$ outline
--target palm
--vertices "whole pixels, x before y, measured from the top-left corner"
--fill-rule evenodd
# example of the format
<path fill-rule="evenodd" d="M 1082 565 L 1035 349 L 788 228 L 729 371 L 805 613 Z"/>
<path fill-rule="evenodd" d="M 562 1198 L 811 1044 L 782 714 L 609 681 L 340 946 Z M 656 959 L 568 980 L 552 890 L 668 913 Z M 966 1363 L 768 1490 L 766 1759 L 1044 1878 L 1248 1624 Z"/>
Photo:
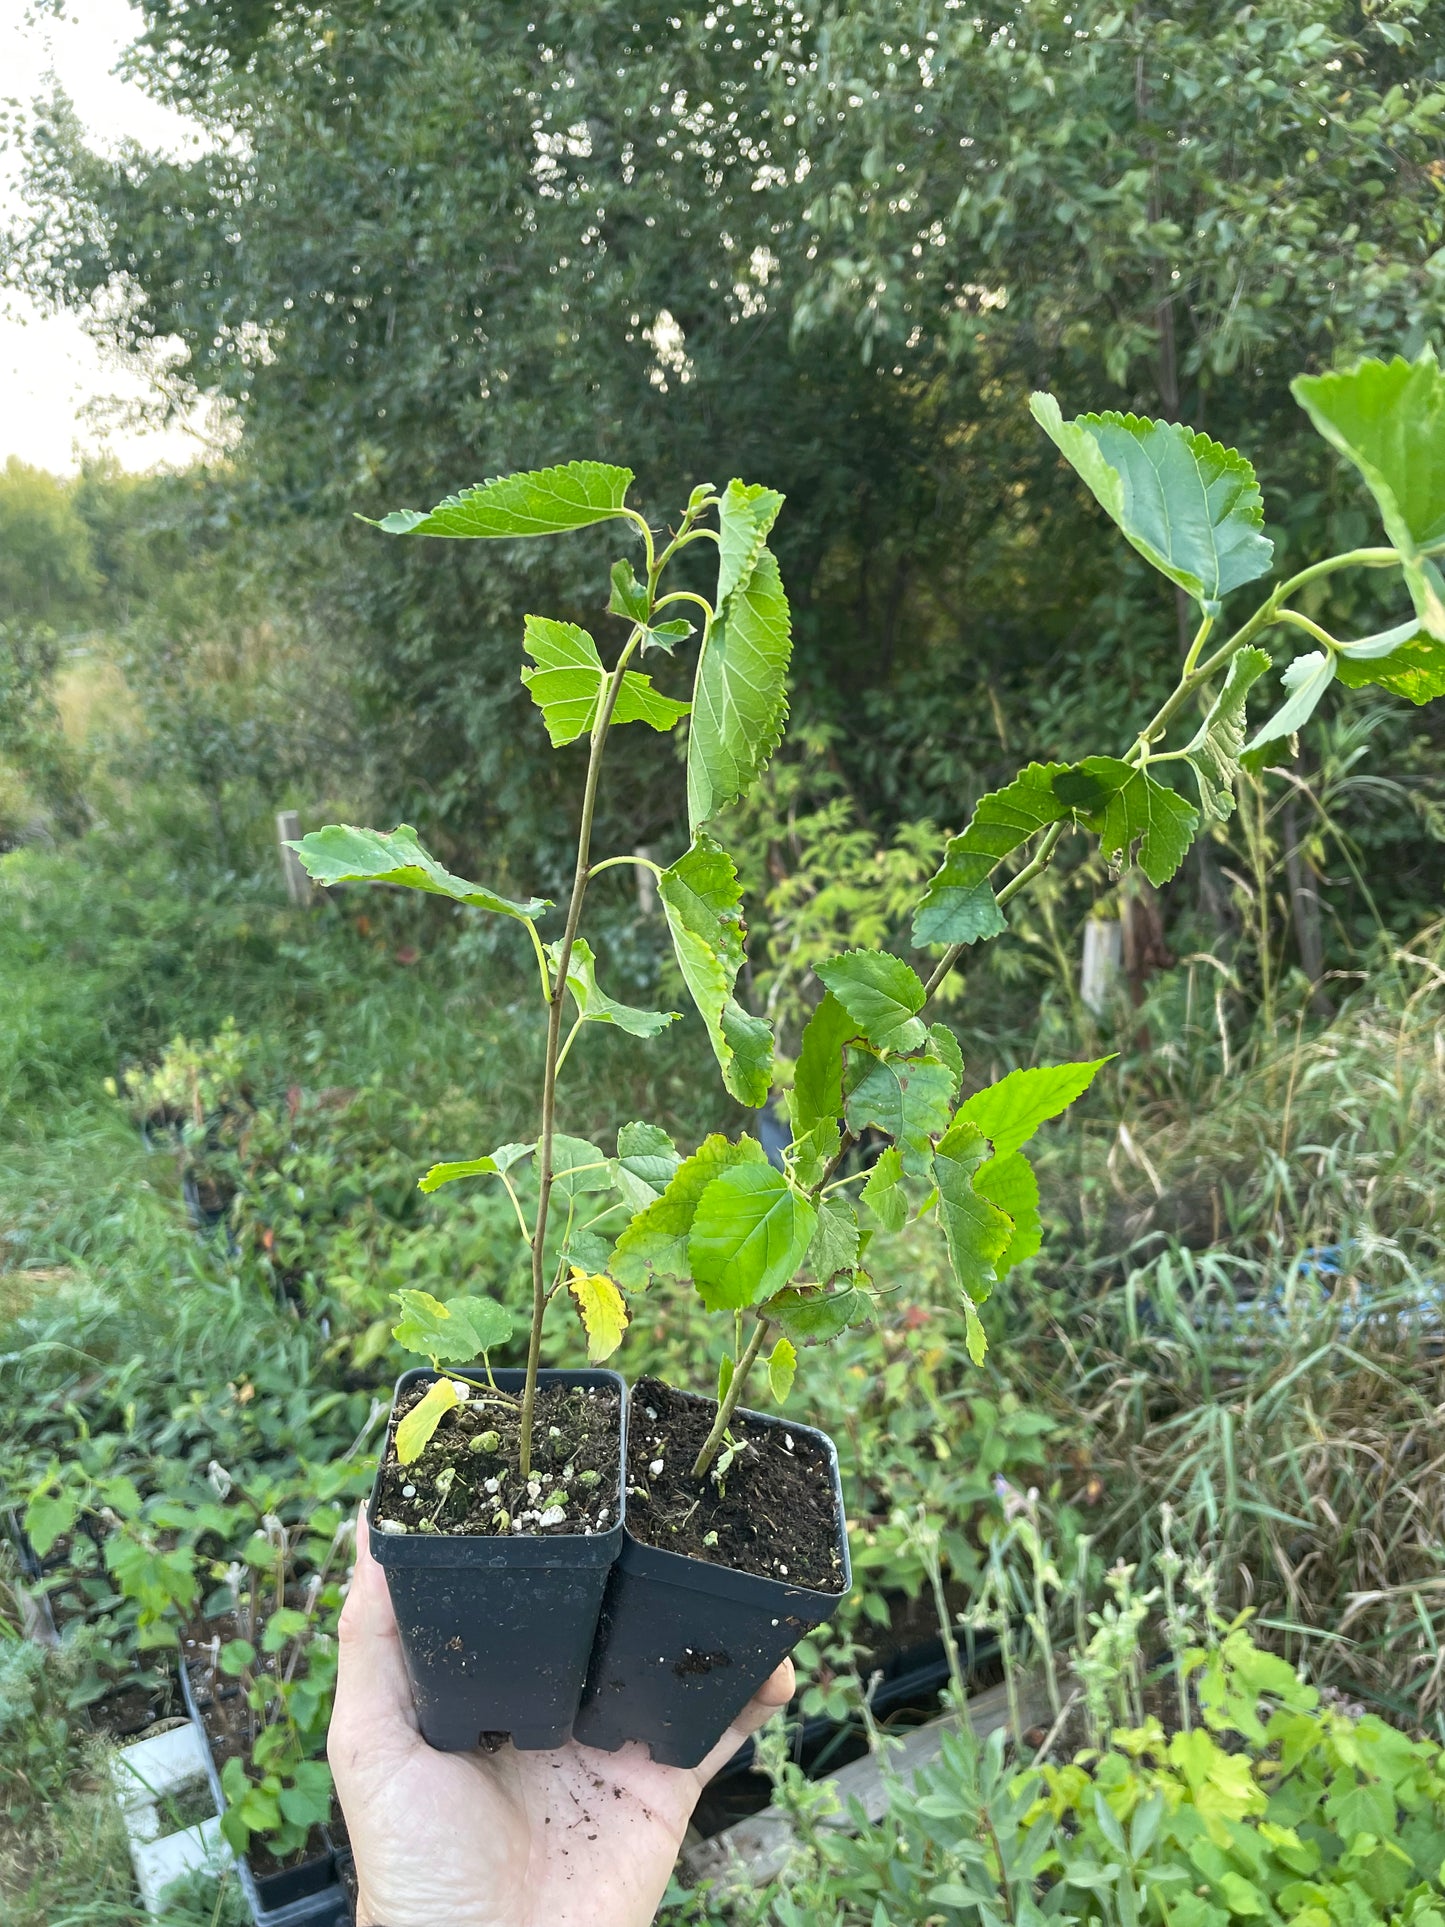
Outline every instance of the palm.
<path fill-rule="evenodd" d="M 791 1692 L 791 1667 L 782 1668 L 697 1770 L 656 1765 L 640 1745 L 610 1755 L 575 1743 L 547 1752 L 440 1753 L 427 1746 L 417 1731 L 384 1579 L 368 1554 L 364 1521 L 359 1533 L 356 1577 L 342 1624 L 342 1664 L 329 1747 L 338 1790 L 356 1853 L 361 1892 L 357 1927 L 574 1927 L 639 1927 L 653 1918 L 703 1784 L 741 1742 Z"/>

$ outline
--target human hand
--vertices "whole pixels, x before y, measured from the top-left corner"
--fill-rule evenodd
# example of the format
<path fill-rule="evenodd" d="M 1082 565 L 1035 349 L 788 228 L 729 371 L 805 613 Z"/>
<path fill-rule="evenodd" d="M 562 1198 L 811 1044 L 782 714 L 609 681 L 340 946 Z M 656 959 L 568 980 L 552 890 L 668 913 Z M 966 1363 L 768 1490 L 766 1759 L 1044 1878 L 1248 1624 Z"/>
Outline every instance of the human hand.
<path fill-rule="evenodd" d="M 556 1751 L 439 1753 L 420 1737 L 384 1572 L 370 1554 L 364 1508 L 358 1524 L 355 1573 L 339 1626 L 339 1673 L 327 1750 L 360 1881 L 356 1927 L 637 1927 L 652 1923 L 701 1789 L 744 1740 L 793 1695 L 793 1664 L 785 1660 L 695 1770 L 655 1765 L 640 1742 L 609 1754 L 571 1742 Z"/>

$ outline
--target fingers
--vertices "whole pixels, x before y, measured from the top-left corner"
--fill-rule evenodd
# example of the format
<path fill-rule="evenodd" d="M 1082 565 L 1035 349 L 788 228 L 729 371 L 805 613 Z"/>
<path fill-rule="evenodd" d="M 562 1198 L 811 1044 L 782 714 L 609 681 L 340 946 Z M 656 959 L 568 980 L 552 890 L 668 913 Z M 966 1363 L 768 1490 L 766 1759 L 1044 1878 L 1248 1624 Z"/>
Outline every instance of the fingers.
<path fill-rule="evenodd" d="M 787 1658 L 778 1666 L 734 1720 L 720 1740 L 695 1771 L 700 1782 L 706 1782 L 727 1762 L 743 1743 L 775 1713 L 792 1699 L 795 1689 L 795 1675 L 791 1658 Z"/>
<path fill-rule="evenodd" d="M 358 1516 L 355 1571 L 338 1626 L 338 1673 L 331 1729 L 331 1747 L 342 1737 L 367 1732 L 371 1744 L 383 1743 L 389 1732 L 409 1737 L 415 1733 L 415 1716 L 385 1574 L 370 1552 L 365 1506 Z"/>

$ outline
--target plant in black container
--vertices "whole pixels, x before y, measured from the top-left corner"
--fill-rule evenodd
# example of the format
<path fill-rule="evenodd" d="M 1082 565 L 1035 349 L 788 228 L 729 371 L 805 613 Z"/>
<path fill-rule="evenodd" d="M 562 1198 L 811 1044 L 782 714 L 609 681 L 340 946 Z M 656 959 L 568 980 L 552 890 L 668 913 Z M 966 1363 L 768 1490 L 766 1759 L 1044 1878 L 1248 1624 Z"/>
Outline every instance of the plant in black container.
<path fill-rule="evenodd" d="M 1239 774 L 1281 759 L 1331 683 L 1372 684 L 1419 703 L 1445 691 L 1445 381 L 1430 355 L 1297 382 L 1300 402 L 1374 493 L 1393 546 L 1331 556 L 1283 580 L 1212 648 L 1226 598 L 1271 569 L 1261 493 L 1245 458 L 1178 424 L 1109 413 L 1065 420 L 1052 396 L 1035 396 L 1033 414 L 1134 549 L 1198 609 L 1198 627 L 1168 695 L 1123 753 L 1026 765 L 951 838 L 912 920 L 913 951 L 936 956 L 926 981 L 903 956 L 858 948 L 824 962 L 791 1083 L 789 1141 L 778 1169 L 754 1136 L 710 1136 L 688 1157 L 655 1124 L 624 1124 L 613 1154 L 557 1131 L 558 1075 L 589 1022 L 650 1038 L 673 1020 L 611 999 L 578 925 L 589 880 L 615 864 L 652 869 L 682 977 L 707 1029 L 728 1093 L 761 1108 L 774 1082 L 772 1030 L 737 999 L 745 939 L 737 870 L 719 838 L 719 818 L 750 791 L 782 737 L 791 642 L 788 604 L 768 538 L 783 498 L 760 485 L 698 486 L 664 545 L 626 500 L 631 471 L 587 462 L 491 482 L 379 525 L 392 534 L 466 539 L 544 535 L 615 520 L 643 545 L 643 569 L 615 561 L 607 610 L 627 627 L 611 668 L 586 630 L 529 616 L 522 674 L 555 746 L 589 738 L 575 873 L 561 937 L 541 938 L 542 900 L 515 901 L 446 872 L 405 826 L 388 835 L 333 826 L 296 846 L 317 882 L 376 881 L 431 891 L 521 923 L 534 953 L 548 1026 L 538 1139 L 429 1171 L 424 1188 L 479 1176 L 505 1186 L 530 1253 L 534 1305 L 525 1374 L 490 1373 L 484 1353 L 504 1335 L 505 1315 L 486 1301 L 410 1298 L 397 1335 L 432 1364 L 402 1379 L 372 1511 L 428 1736 L 463 1745 L 484 1727 L 544 1742 L 572 1727 L 585 1650 L 601 1611 L 575 1734 L 601 1748 L 643 1739 L 661 1762 L 695 1765 L 774 1665 L 850 1583 L 837 1460 L 823 1435 L 743 1407 L 761 1373 L 778 1405 L 790 1396 L 800 1347 L 826 1342 L 875 1312 L 868 1243 L 919 1218 L 938 1225 L 960 1293 L 971 1357 L 987 1348 L 979 1309 L 1005 1273 L 1040 1247 L 1039 1191 L 1024 1147 L 1087 1088 L 1103 1061 L 1022 1068 L 966 1096 L 960 1042 L 926 1007 L 970 946 L 1005 930 L 1004 907 L 1046 869 L 1069 836 L 1091 834 L 1114 870 L 1135 862 L 1156 887 L 1173 877 L 1201 827 L 1229 815 Z M 616 1413 L 606 1471 L 598 1439 L 610 1394 L 588 1375 L 538 1373 L 542 1318 L 553 1296 L 575 1298 L 596 1365 L 621 1342 L 630 1294 L 660 1282 L 692 1285 L 730 1337 L 714 1400 L 645 1381 Z M 664 869 L 637 854 L 592 861 L 591 831 L 608 731 L 629 721 L 686 733 L 687 848 Z M 1410 618 L 1356 642 L 1336 639 L 1313 616 L 1320 581 L 1345 567 L 1400 569 L 1414 609 Z M 505 1568 L 567 1570 L 566 1603 L 503 1635 L 469 1574 Z M 1246 699 L 1272 662 L 1259 639 L 1294 629 L 1316 645 L 1285 668 L 1283 703 L 1246 743 Z M 667 665 L 696 629 L 700 641 L 686 699 L 669 698 L 632 664 L 655 652 Z M 703 541 L 716 548 L 716 589 L 661 588 L 673 559 Z M 885 1148 L 863 1169 L 848 1154 L 864 1138 Z"/>

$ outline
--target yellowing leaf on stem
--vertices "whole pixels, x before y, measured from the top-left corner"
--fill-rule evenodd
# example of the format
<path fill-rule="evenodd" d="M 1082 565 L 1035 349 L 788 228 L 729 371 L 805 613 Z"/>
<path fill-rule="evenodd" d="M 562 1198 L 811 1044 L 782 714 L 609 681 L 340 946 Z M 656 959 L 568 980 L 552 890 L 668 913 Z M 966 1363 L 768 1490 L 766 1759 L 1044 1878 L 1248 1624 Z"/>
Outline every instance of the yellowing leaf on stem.
<path fill-rule="evenodd" d="M 573 1266 L 568 1287 L 577 1302 L 587 1334 L 589 1361 L 599 1364 L 617 1350 L 628 1322 L 628 1316 L 623 1298 L 616 1284 L 605 1274 L 589 1274 Z"/>
<path fill-rule="evenodd" d="M 404 1466 L 416 1461 L 432 1438 L 442 1418 L 462 1401 L 449 1377 L 439 1377 L 429 1388 L 424 1397 L 405 1414 L 396 1427 L 395 1445 L 398 1462 Z"/>

